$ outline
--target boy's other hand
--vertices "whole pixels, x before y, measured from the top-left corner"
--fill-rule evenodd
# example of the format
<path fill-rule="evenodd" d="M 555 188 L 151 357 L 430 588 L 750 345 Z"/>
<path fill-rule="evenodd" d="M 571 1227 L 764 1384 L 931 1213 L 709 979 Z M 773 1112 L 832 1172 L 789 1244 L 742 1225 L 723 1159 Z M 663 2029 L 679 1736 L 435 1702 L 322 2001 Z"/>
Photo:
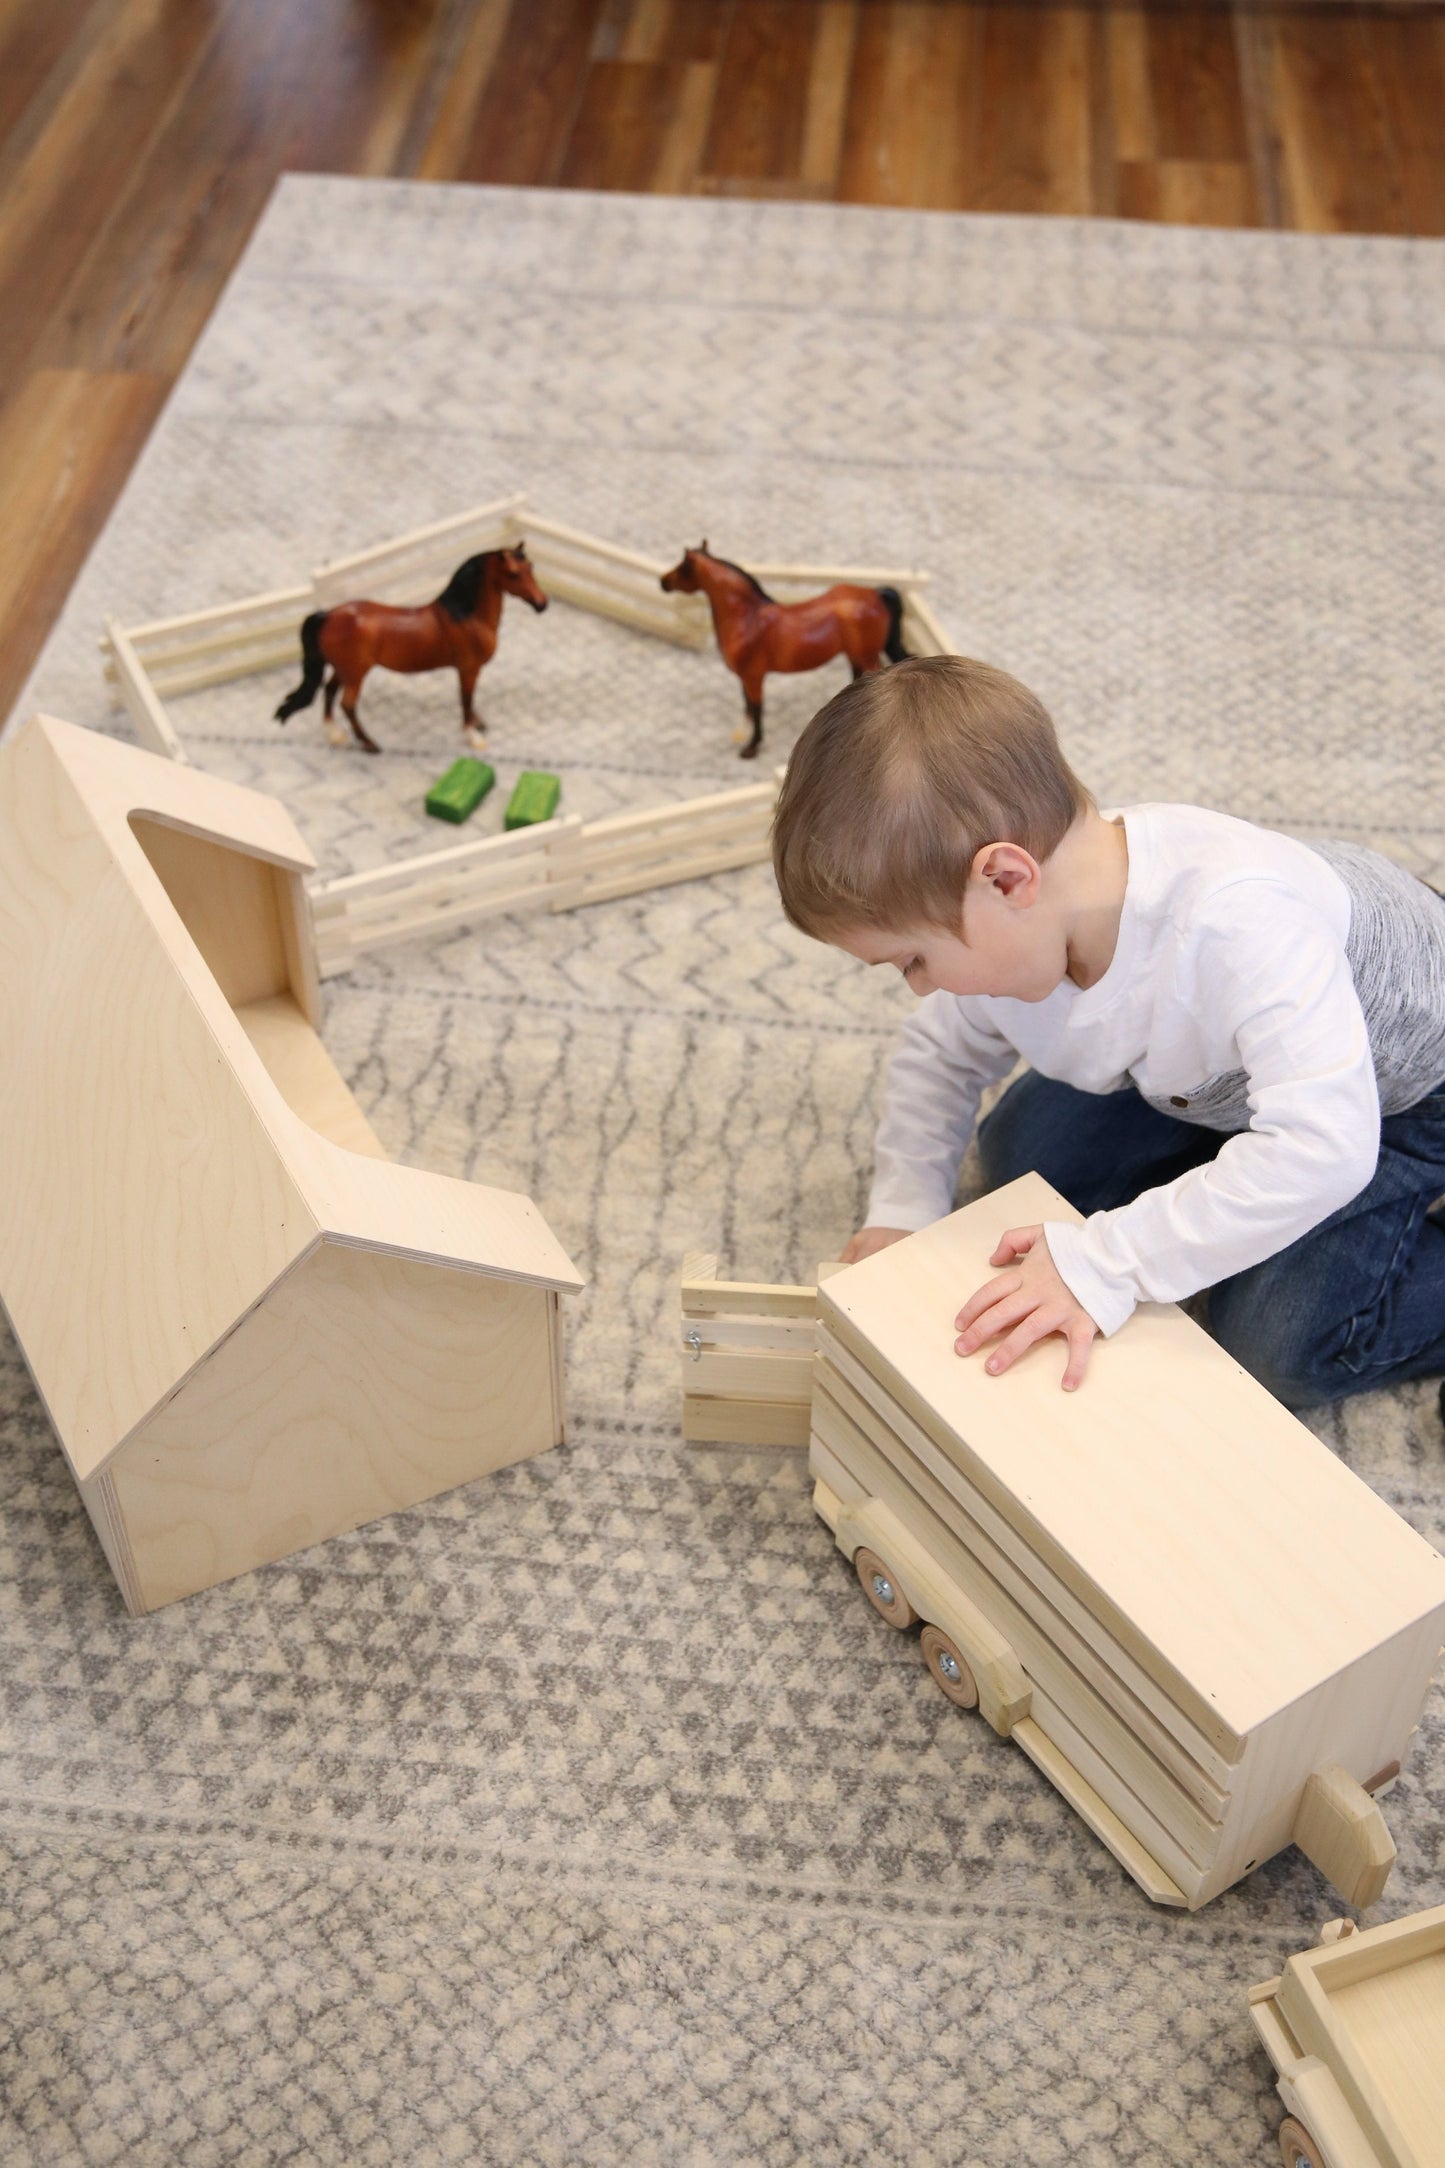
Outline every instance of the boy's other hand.
<path fill-rule="evenodd" d="M 896 1242 L 905 1238 L 909 1230 L 876 1226 L 865 1228 L 854 1235 L 843 1248 L 840 1261 L 846 1265 L 857 1263 Z"/>
<path fill-rule="evenodd" d="M 954 1344 L 957 1354 L 970 1355 L 987 1339 L 1002 1339 L 984 1366 L 992 1375 L 1004 1372 L 1031 1345 L 1054 1332 L 1064 1335 L 1070 1351 L 1062 1381 L 1063 1389 L 1072 1391 L 1082 1382 L 1098 1327 L 1061 1278 L 1050 1256 L 1042 1224 L 1006 1231 L 989 1261 L 995 1267 L 1016 1264 L 1016 1269 L 986 1284 L 969 1299 L 955 1320 L 960 1336 Z"/>

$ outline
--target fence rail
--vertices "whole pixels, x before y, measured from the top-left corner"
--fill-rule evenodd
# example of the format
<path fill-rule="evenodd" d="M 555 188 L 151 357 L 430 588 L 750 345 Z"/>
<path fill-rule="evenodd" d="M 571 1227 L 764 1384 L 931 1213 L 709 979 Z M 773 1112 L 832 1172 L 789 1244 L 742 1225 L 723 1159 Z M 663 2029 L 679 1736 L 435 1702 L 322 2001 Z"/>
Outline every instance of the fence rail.
<path fill-rule="evenodd" d="M 430 933 L 516 911 L 571 909 L 759 862 L 768 856 L 772 812 L 783 773 L 780 768 L 771 781 L 590 823 L 568 815 L 516 832 L 451 846 L 382 867 L 311 885 L 309 896 L 320 971 L 327 978 L 346 969 L 358 957 Z"/>

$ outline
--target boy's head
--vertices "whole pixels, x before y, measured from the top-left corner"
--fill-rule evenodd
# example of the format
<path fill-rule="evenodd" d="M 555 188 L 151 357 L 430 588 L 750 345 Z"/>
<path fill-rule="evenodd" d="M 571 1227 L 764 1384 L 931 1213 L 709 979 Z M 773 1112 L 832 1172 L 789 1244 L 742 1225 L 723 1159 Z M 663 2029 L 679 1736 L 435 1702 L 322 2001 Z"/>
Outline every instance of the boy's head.
<path fill-rule="evenodd" d="M 1041 867 L 1093 801 L 1062 756 L 1050 717 L 1035 696 L 1005 672 L 965 657 L 943 656 L 906 661 L 855 681 L 812 718 L 792 755 L 772 826 L 774 864 L 785 912 L 802 931 L 873 961 L 890 960 L 894 939 L 928 929 L 948 943 L 966 939 L 965 894 L 983 881 L 1004 902 L 1031 897 L 1026 866 Z"/>

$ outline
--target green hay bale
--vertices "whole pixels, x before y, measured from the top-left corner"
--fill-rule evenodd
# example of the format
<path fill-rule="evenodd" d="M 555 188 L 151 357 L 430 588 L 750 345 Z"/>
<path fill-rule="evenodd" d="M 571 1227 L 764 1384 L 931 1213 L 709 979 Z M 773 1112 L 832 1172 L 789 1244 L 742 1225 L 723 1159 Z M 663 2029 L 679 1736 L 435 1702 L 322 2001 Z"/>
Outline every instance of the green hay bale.
<path fill-rule="evenodd" d="M 490 765 L 467 755 L 457 760 L 430 789 L 425 800 L 426 812 L 431 816 L 454 823 L 464 822 L 494 787 L 496 770 Z"/>
<path fill-rule="evenodd" d="M 560 779 L 554 775 L 538 771 L 526 771 L 519 776 L 505 813 L 504 826 L 509 830 L 544 822 L 552 818 L 558 806 L 561 790 Z"/>

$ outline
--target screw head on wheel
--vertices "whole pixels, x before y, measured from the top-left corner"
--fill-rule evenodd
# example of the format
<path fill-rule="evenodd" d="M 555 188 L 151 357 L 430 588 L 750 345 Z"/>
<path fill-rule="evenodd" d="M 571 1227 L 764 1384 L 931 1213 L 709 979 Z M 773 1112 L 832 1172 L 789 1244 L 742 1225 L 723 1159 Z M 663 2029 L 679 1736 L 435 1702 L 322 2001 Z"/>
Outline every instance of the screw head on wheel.
<path fill-rule="evenodd" d="M 1294 2116 L 1288 2116 L 1280 2128 L 1279 2136 L 1281 2155 L 1286 2168 L 1326 2168 L 1325 2159 L 1316 2142 L 1306 2128 Z"/>
<path fill-rule="evenodd" d="M 974 1676 L 965 1658 L 954 1642 L 938 1626 L 926 1625 L 921 1638 L 922 1651 L 931 1674 L 945 1695 L 959 1707 L 972 1708 L 978 1705 L 978 1690 Z"/>
<path fill-rule="evenodd" d="M 887 1623 L 899 1630 L 904 1630 L 915 1623 L 917 1615 L 890 1568 L 876 1553 L 864 1547 L 855 1552 L 854 1564 L 860 1584 L 873 1607 Z"/>

